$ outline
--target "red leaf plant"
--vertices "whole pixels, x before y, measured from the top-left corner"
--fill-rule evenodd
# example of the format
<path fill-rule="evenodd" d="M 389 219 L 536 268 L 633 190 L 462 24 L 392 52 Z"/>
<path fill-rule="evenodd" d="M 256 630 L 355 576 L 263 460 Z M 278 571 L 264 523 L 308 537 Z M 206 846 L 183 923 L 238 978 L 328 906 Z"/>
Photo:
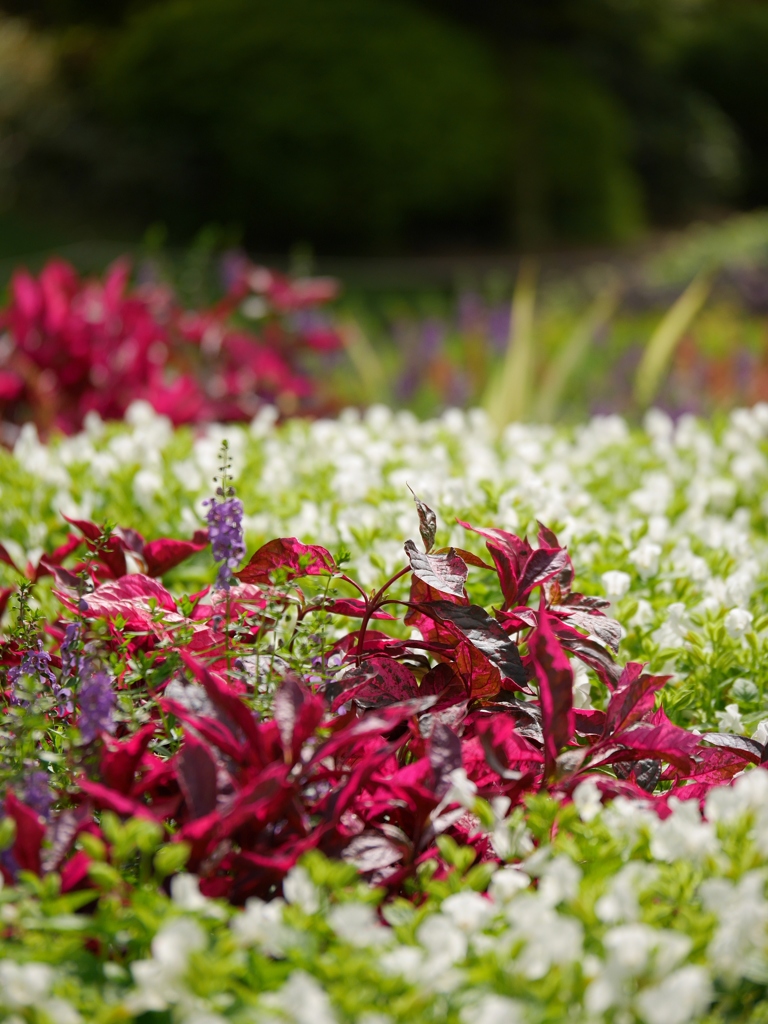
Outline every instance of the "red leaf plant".
<path fill-rule="evenodd" d="M 435 532 L 426 506 L 419 506 L 426 552 L 407 541 L 404 567 L 370 595 L 321 547 L 282 537 L 259 548 L 228 592 L 209 591 L 180 602 L 147 573 L 122 574 L 126 549 L 140 554 L 149 569 L 148 550 L 163 552 L 126 531 L 112 533 L 113 545 L 93 535 L 92 524 L 77 523 L 100 563 L 87 594 L 73 588 L 74 572 L 57 568 L 57 594 L 85 631 L 99 632 L 104 650 L 130 659 L 151 658 L 162 676 L 144 694 L 149 721 L 137 728 L 123 721 L 113 733 L 103 729 L 80 762 L 78 778 L 46 821 L 11 786 L 3 810 L 16 821 L 16 843 L 2 861 L 2 871 L 62 869 L 66 885 L 79 885 L 88 869 L 85 853 L 71 853 L 79 831 L 99 832 L 96 812 L 145 817 L 166 826 L 173 841 L 189 844 L 188 869 L 200 875 L 202 892 L 241 903 L 251 895 L 270 896 L 299 857 L 311 847 L 355 863 L 367 877 L 396 891 L 422 861 L 439 856 L 436 838 L 443 831 L 474 847 L 479 860 L 495 857 L 489 838 L 473 812 L 474 798 L 507 797 L 512 808 L 542 790 L 567 800 L 579 782 L 593 778 L 605 799 L 620 795 L 643 800 L 665 815 L 670 796 L 702 800 L 709 788 L 767 756 L 761 744 L 743 737 L 692 734 L 670 722 L 655 699 L 667 678 L 648 674 L 640 664 L 617 665 L 618 625 L 604 615 L 605 601 L 575 592 L 572 561 L 551 530 L 540 528 L 537 547 L 504 530 L 481 529 L 493 564 L 455 550 L 431 552 Z M 259 717 L 252 708 L 256 673 L 242 670 L 284 607 L 293 602 L 299 621 L 320 613 L 359 621 L 304 668 L 284 660 L 269 716 Z M 571 656 L 583 660 L 594 672 L 602 709 L 574 708 Z M 490 611 L 472 603 L 465 586 L 470 568 L 498 578 L 501 604 Z M 373 620 L 388 622 L 399 607 L 405 614 L 397 635 L 369 627 Z M 408 598 L 394 596 L 396 580 L 410 573 Z M 79 696 L 76 680 L 72 718 L 77 721 Z M 338 588 L 349 588 L 356 597 L 339 596 Z M 65 622 L 50 630 L 61 638 Z"/>
<path fill-rule="evenodd" d="M 337 294 L 334 282 L 324 279 L 289 279 L 243 261 L 230 283 L 226 297 L 211 308 L 192 312 L 182 309 L 169 287 L 152 283 L 130 288 L 130 265 L 124 258 L 114 263 L 101 280 L 80 278 L 72 266 L 60 259 L 52 259 L 36 277 L 19 268 L 11 280 L 8 306 L 0 311 L 0 328 L 9 343 L 0 360 L 0 419 L 18 424 L 31 419 L 43 433 L 55 428 L 70 433 L 81 428 L 87 413 L 96 412 L 104 419 L 121 419 L 131 402 L 142 398 L 175 423 L 250 419 L 266 400 L 286 413 L 312 410 L 316 388 L 311 378 L 299 365 L 302 351 L 323 352 L 341 347 L 340 337 L 318 309 Z M 260 331 L 258 336 L 243 326 L 237 315 L 247 300 L 259 302 Z"/>

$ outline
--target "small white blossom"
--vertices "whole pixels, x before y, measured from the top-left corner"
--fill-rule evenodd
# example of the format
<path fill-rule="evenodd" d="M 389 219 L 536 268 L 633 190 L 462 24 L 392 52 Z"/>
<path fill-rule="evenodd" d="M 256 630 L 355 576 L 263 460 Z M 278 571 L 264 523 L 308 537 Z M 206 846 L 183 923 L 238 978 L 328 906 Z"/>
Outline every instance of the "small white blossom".
<path fill-rule="evenodd" d="M 700 1019 L 712 1001 L 713 993 L 711 981 L 705 968 L 695 965 L 688 965 L 672 973 L 657 986 L 643 990 L 637 997 L 636 1004 L 646 1024 L 686 1024 L 690 1021 Z"/>
<path fill-rule="evenodd" d="M 631 577 L 628 573 L 618 570 L 611 570 L 602 574 L 601 579 L 606 596 L 611 603 L 614 604 L 623 598 L 629 591 L 631 584 Z"/>
<path fill-rule="evenodd" d="M 582 821 L 587 822 L 592 821 L 600 812 L 602 808 L 602 800 L 599 788 L 593 779 L 586 779 L 575 788 L 572 795 L 573 802 Z"/>
<path fill-rule="evenodd" d="M 743 734 L 745 730 L 741 717 L 738 704 L 732 703 L 725 706 L 725 711 L 716 713 L 719 732 L 724 733 Z"/>
<path fill-rule="evenodd" d="M 664 861 L 687 860 L 699 861 L 717 851 L 718 843 L 712 824 L 702 821 L 696 801 L 679 801 L 673 797 L 668 801 L 673 811 L 665 820 L 658 823 L 651 841 L 651 853 L 656 859 Z"/>
<path fill-rule="evenodd" d="M 44 963 L 30 962 L 20 964 L 8 959 L 0 960 L 0 1004 L 9 1009 L 20 1009 L 26 1007 L 39 1006 L 48 997 L 55 975 L 52 967 Z"/>
<path fill-rule="evenodd" d="M 287 874 L 283 883 L 283 893 L 287 902 L 299 906 L 306 914 L 315 914 L 320 908 L 320 895 L 305 868 L 300 865 L 296 865 Z"/>
<path fill-rule="evenodd" d="M 648 579 L 653 577 L 659 572 L 659 564 L 662 550 L 660 545 L 652 541 L 644 539 L 629 555 L 629 559 L 634 565 L 642 579 Z"/>
<path fill-rule="evenodd" d="M 753 617 L 750 612 L 742 608 L 732 608 L 726 615 L 724 621 L 724 626 L 728 635 L 735 639 L 741 639 L 749 630 L 753 621 Z"/>
<path fill-rule="evenodd" d="M 356 903 L 344 903 L 332 907 L 328 913 L 327 918 L 329 924 L 340 938 L 351 945 L 362 947 L 377 945 L 388 942 L 392 933 L 378 921 L 374 908 L 370 904 Z"/>
<path fill-rule="evenodd" d="M 261 1004 L 268 1009 L 277 1009 L 295 1024 L 337 1024 L 337 1019 L 327 994 L 316 980 L 305 971 L 296 969 L 278 992 L 261 996 Z"/>
<path fill-rule="evenodd" d="M 520 1002 L 507 997 L 493 993 L 484 995 L 476 1001 L 463 1008 L 461 1015 L 462 1024 L 521 1024 L 525 1019 L 524 1008 Z"/>
<path fill-rule="evenodd" d="M 475 891 L 464 891 L 448 896 L 442 903 L 441 910 L 456 926 L 466 933 L 471 934 L 482 929 L 489 921 L 493 915 L 494 909 L 493 903 Z"/>

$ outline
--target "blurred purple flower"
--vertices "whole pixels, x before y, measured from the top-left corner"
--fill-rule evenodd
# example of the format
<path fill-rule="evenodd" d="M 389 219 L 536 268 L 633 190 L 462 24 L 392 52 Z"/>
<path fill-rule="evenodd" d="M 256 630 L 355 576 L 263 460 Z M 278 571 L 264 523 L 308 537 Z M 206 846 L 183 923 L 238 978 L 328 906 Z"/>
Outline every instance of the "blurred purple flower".
<path fill-rule="evenodd" d="M 102 732 L 114 732 L 115 726 L 113 715 L 115 700 L 111 677 L 103 670 L 90 663 L 85 664 L 82 674 L 82 681 L 78 697 L 80 708 L 80 717 L 78 722 L 83 742 L 90 743 Z"/>
<path fill-rule="evenodd" d="M 50 809 L 53 802 L 53 797 L 48 784 L 48 774 L 43 770 L 33 771 L 28 777 L 24 789 L 24 803 L 35 811 L 42 817 L 46 819 L 50 816 Z"/>

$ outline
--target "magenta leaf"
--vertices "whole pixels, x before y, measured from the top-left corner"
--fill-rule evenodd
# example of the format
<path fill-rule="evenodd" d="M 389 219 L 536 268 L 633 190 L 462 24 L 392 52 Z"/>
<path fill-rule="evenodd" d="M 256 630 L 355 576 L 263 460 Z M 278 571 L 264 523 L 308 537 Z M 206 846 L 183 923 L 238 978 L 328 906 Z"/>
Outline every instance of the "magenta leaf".
<path fill-rule="evenodd" d="M 428 616 L 444 623 L 450 623 L 462 635 L 497 668 L 502 678 L 507 679 L 519 686 L 526 686 L 527 676 L 519 654 L 518 647 L 506 634 L 500 624 L 478 605 L 460 606 L 442 600 L 423 603 L 419 608 Z"/>
<path fill-rule="evenodd" d="M 432 509 L 418 498 L 409 485 L 409 489 L 417 506 L 420 534 L 427 554 L 431 551 L 434 545 L 437 525 L 436 515 Z"/>
<path fill-rule="evenodd" d="M 207 531 L 198 531 L 191 541 L 169 538 L 161 538 L 145 544 L 141 553 L 147 567 L 147 574 L 152 577 L 162 576 L 166 572 L 191 556 L 207 547 L 208 543 Z"/>
<path fill-rule="evenodd" d="M 273 574 L 281 569 L 287 580 L 313 575 L 324 575 L 332 573 L 336 569 L 333 557 L 326 549 L 319 546 L 302 544 L 295 538 L 279 538 L 269 542 L 256 551 L 247 564 L 236 576 L 245 583 L 269 584 L 273 582 Z"/>
<path fill-rule="evenodd" d="M 330 613 L 352 617 L 362 618 L 366 612 L 366 603 L 360 599 L 351 598 L 342 598 L 320 604 L 307 610 L 324 610 Z M 392 621 L 395 617 L 382 609 L 378 609 L 370 615 L 371 619 Z"/>
<path fill-rule="evenodd" d="M 427 746 L 429 762 L 436 778 L 436 791 L 438 796 L 443 796 L 450 785 L 449 775 L 453 771 L 463 766 L 462 755 L 462 745 L 459 736 L 446 724 L 442 722 L 437 722 L 432 729 Z"/>
<path fill-rule="evenodd" d="M 529 637 L 529 649 L 538 682 L 542 714 L 542 726 L 544 738 L 546 774 L 550 775 L 555 766 L 558 754 L 570 741 L 574 733 L 575 724 L 573 709 L 573 673 L 568 659 L 551 626 L 552 617 L 546 612 L 542 598 L 537 629 Z"/>
<path fill-rule="evenodd" d="M 523 766 L 526 771 L 544 761 L 543 753 L 519 732 L 514 718 L 510 715 L 496 714 L 478 724 L 478 732 L 488 765 L 503 778 L 520 778 L 518 767 Z"/>
<path fill-rule="evenodd" d="M 606 710 L 604 735 L 608 736 L 620 732 L 641 719 L 654 708 L 655 692 L 665 684 L 670 677 L 666 676 L 653 676 L 642 673 L 642 664 L 630 662 L 626 665 Z"/>
<path fill-rule="evenodd" d="M 207 745 L 195 737 L 193 733 L 187 732 L 185 736 L 185 741 L 176 758 L 177 778 L 191 818 L 198 819 L 212 812 L 216 808 L 217 788 L 217 767 L 215 758 Z"/>
<path fill-rule="evenodd" d="M 479 534 L 486 539 L 486 545 L 493 559 L 499 574 L 501 587 L 505 600 L 505 608 L 518 603 L 519 582 L 525 563 L 532 551 L 530 543 L 505 530 L 478 528 L 460 520 L 456 520 L 461 526 Z"/>
<path fill-rule="evenodd" d="M 175 602 L 169 592 L 157 581 L 143 574 L 135 573 L 103 584 L 91 593 L 85 596 L 85 614 L 113 620 L 121 615 L 128 629 L 142 630 L 151 629 L 157 621 L 157 616 L 148 602 L 153 600 L 158 611 L 168 613 L 175 617 L 175 621 L 181 621 Z"/>
<path fill-rule="evenodd" d="M 100 762 L 100 773 L 102 781 L 112 788 L 124 794 L 128 793 L 133 783 L 138 767 L 151 739 L 156 733 L 156 724 L 149 723 L 127 740 L 117 740 L 105 734 L 103 738 L 104 748 Z"/>
<path fill-rule="evenodd" d="M 380 708 L 395 703 L 420 697 L 420 689 L 411 671 L 405 666 L 391 658 L 375 656 L 364 660 L 361 665 L 342 676 L 327 687 L 327 693 L 332 699 L 331 709 L 335 711 L 344 704 L 353 701 L 361 708 Z"/>
<path fill-rule="evenodd" d="M 733 734 L 705 733 L 700 739 L 713 746 L 735 752 L 744 756 L 751 762 L 755 764 L 761 763 L 764 749 L 762 744 L 755 740 L 747 737 Z"/>
<path fill-rule="evenodd" d="M 565 570 L 570 569 L 571 563 L 566 550 L 562 548 L 557 549 L 539 548 L 532 552 L 526 561 L 519 584 L 518 602 L 523 603 L 534 588 L 561 574 Z"/>
<path fill-rule="evenodd" d="M 43 840 L 45 836 L 45 826 L 42 818 L 31 808 L 19 800 L 12 791 L 8 791 L 4 799 L 5 812 L 16 824 L 16 834 L 14 844 L 12 848 L 13 856 L 19 868 L 37 874 L 41 872 L 41 853 Z"/>
<path fill-rule="evenodd" d="M 659 758 L 669 762 L 684 770 L 688 770 L 691 764 L 691 760 L 698 745 L 700 737 L 672 724 L 668 720 L 659 724 L 647 723 L 642 722 L 614 737 L 615 741 L 641 755 L 641 758 Z"/>
<path fill-rule="evenodd" d="M 366 831 L 352 839 L 342 853 L 343 859 L 354 865 L 363 874 L 368 874 L 388 868 L 402 860 L 403 851 L 400 846 L 377 831 Z"/>
<path fill-rule="evenodd" d="M 611 653 L 595 641 L 589 639 L 567 624 L 553 618 L 552 627 L 563 648 L 577 657 L 594 670 L 599 678 L 609 689 L 613 690 L 621 678 L 622 670 L 612 657 Z"/>
<path fill-rule="evenodd" d="M 566 606 L 556 606 L 553 611 L 567 616 L 566 620 L 569 625 L 574 626 L 595 636 L 609 646 L 614 652 L 618 653 L 622 632 L 620 624 L 615 620 L 605 616 L 576 608 L 571 610 Z"/>
<path fill-rule="evenodd" d="M 324 711 L 323 700 L 314 696 L 304 684 L 292 673 L 288 673 L 283 679 L 274 697 L 273 714 L 287 762 L 292 763 L 297 760 L 304 742 L 312 735 L 322 719 Z"/>
<path fill-rule="evenodd" d="M 426 554 L 419 552 L 414 543 L 408 539 L 404 546 L 414 575 L 435 590 L 462 598 L 464 594 L 464 587 L 467 579 L 468 569 L 465 563 L 452 547 L 446 554 Z"/>
<path fill-rule="evenodd" d="M 203 685 L 210 700 L 224 715 L 238 726 L 246 739 L 250 753 L 264 763 L 262 756 L 262 745 L 258 727 L 251 711 L 235 691 L 196 660 L 181 649 L 180 655 L 185 665 L 197 680 Z"/>

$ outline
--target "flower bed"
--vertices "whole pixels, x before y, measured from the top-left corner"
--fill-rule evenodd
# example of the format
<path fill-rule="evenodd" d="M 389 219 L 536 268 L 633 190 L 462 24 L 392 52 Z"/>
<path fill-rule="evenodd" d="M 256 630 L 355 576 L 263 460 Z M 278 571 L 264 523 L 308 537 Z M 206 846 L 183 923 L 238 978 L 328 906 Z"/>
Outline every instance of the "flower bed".
<path fill-rule="evenodd" d="M 515 426 L 493 443 L 483 415 L 454 413 L 424 424 L 384 409 L 277 428 L 264 412 L 249 425 L 176 431 L 146 405 L 133 405 L 125 429 L 89 417 L 86 432 L 44 447 L 30 427 L 2 460 L 5 706 L 2 733 L 2 995 L 6 1016 L 30 1020 L 297 1021 L 466 1021 L 629 1020 L 677 1024 L 702 1018 L 757 1020 L 768 977 L 766 802 L 765 515 L 762 501 L 768 409 L 739 410 L 717 428 L 652 413 L 640 434 L 617 419 L 597 420 L 573 432 Z"/>

